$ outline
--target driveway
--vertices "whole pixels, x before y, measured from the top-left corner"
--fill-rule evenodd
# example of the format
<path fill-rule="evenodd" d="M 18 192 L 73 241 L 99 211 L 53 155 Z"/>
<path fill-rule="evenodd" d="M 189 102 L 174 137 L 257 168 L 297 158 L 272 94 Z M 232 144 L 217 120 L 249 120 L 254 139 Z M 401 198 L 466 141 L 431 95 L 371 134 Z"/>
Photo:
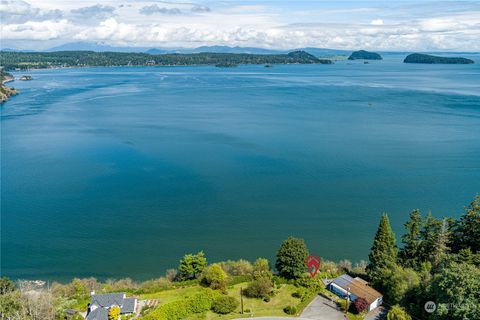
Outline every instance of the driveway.
<path fill-rule="evenodd" d="M 386 319 L 386 315 L 387 311 L 384 307 L 381 306 L 379 307 L 365 315 L 364 319 L 367 320 L 377 320 Z"/>
<path fill-rule="evenodd" d="M 337 308 L 336 304 L 330 300 L 321 296 L 317 296 L 304 310 L 300 317 L 305 319 L 322 320 L 345 320 L 345 314 Z"/>

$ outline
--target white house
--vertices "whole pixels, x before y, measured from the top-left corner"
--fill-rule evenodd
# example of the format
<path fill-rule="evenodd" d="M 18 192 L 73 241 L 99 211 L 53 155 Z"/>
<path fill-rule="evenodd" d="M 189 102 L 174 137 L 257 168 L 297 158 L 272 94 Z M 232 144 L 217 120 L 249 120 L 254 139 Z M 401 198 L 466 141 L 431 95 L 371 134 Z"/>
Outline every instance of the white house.
<path fill-rule="evenodd" d="M 368 312 L 376 308 L 382 304 L 383 300 L 383 295 L 368 285 L 368 282 L 358 277 L 353 278 L 345 274 L 338 277 L 328 284 L 327 288 L 332 292 L 339 296 L 343 298 L 347 298 L 347 291 L 350 300 L 355 301 L 359 297 L 365 299 L 369 305 Z"/>

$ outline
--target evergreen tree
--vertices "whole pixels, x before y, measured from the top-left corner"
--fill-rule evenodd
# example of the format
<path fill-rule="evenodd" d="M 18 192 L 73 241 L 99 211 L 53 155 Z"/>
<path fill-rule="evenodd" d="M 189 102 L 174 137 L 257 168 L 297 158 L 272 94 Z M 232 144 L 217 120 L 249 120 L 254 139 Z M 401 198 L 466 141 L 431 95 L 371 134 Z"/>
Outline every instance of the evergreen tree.
<path fill-rule="evenodd" d="M 419 210 L 418 209 L 411 212 L 409 220 L 404 225 L 407 231 L 402 237 L 403 248 L 400 250 L 399 254 L 400 262 L 404 267 L 415 268 L 420 264 L 421 247 L 422 241 L 420 232 L 422 227 L 422 218 Z"/>
<path fill-rule="evenodd" d="M 369 263 L 366 269 L 368 275 L 373 284 L 379 288 L 382 288 L 385 278 L 396 265 L 397 255 L 397 250 L 395 236 L 391 228 L 387 214 L 383 214 L 380 221 L 369 256 Z"/>
<path fill-rule="evenodd" d="M 205 269 L 207 265 L 207 261 L 205 255 L 203 251 L 201 251 L 196 254 L 188 254 L 183 257 L 180 261 L 179 270 L 181 279 L 193 279 L 198 277 Z"/>
<path fill-rule="evenodd" d="M 465 249 L 470 248 L 473 254 L 480 253 L 480 195 L 477 195 L 474 199 L 472 203 L 466 208 L 466 212 L 456 223 L 454 227 L 453 240 L 453 248 L 455 252 Z"/>
<path fill-rule="evenodd" d="M 447 258 L 450 251 L 449 244 L 450 232 L 448 226 L 447 220 L 443 219 L 440 229 L 437 235 L 437 239 L 433 247 L 433 251 L 431 255 L 431 262 L 433 266 L 437 268 L 442 267 Z"/>
<path fill-rule="evenodd" d="M 439 220 L 433 217 L 431 213 L 428 213 L 423 222 L 423 227 L 421 231 L 421 236 L 422 240 L 421 244 L 420 261 L 425 262 L 427 261 L 432 263 L 433 266 L 435 258 L 436 250 L 436 243 L 438 240 L 438 235 L 441 231 L 443 223 Z"/>
<path fill-rule="evenodd" d="M 437 305 L 436 315 L 435 319 L 450 320 L 480 319 L 480 269 L 470 264 L 459 264 L 453 263 L 435 275 L 431 288 L 431 292 Z"/>
<path fill-rule="evenodd" d="M 308 250 L 303 239 L 293 238 L 295 237 L 290 237 L 283 242 L 280 248 L 277 253 L 276 267 L 280 274 L 282 276 L 288 279 L 296 279 L 301 277 L 303 273 L 307 271 L 305 265 L 305 261 L 308 256 Z"/>

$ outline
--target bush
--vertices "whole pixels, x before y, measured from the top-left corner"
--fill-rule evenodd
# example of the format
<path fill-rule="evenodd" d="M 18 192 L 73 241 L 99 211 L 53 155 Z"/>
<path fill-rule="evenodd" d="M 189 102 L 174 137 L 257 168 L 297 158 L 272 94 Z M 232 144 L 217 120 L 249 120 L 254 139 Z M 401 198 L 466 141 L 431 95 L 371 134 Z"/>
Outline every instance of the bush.
<path fill-rule="evenodd" d="M 263 300 L 263 301 L 268 303 L 269 302 L 271 301 L 271 297 L 269 296 L 265 296 Z"/>
<path fill-rule="evenodd" d="M 394 305 L 390 310 L 387 315 L 387 320 L 412 320 L 412 317 L 409 315 L 407 313 L 403 308 L 398 305 Z"/>
<path fill-rule="evenodd" d="M 201 283 L 208 286 L 213 289 L 225 289 L 226 285 L 227 276 L 225 272 L 221 267 L 219 264 L 212 264 L 204 271 L 202 276 Z"/>
<path fill-rule="evenodd" d="M 350 312 L 354 313 L 355 314 L 359 314 L 367 310 L 369 306 L 367 301 L 363 298 L 362 297 L 358 297 L 350 306 Z"/>
<path fill-rule="evenodd" d="M 318 278 L 312 278 L 309 274 L 305 274 L 294 282 L 297 287 L 302 287 L 308 289 L 309 291 L 316 292 L 320 291 L 323 287 L 323 286 Z"/>
<path fill-rule="evenodd" d="M 202 313 L 202 312 L 210 310 L 215 296 L 211 290 L 204 290 L 201 292 L 197 293 L 188 299 L 188 308 L 191 313 Z"/>
<path fill-rule="evenodd" d="M 163 277 L 159 278 L 146 281 L 142 283 L 137 291 L 137 293 L 151 293 L 156 292 L 167 289 L 172 286 L 172 283 L 167 278 Z"/>
<path fill-rule="evenodd" d="M 247 297 L 259 298 L 263 298 L 267 296 L 271 293 L 273 289 L 273 285 L 272 281 L 268 278 L 259 278 L 254 280 L 253 280 L 244 291 L 244 292 Z"/>
<path fill-rule="evenodd" d="M 114 306 L 110 308 L 108 312 L 108 320 L 118 320 L 118 318 L 120 315 L 120 307 L 116 306 Z"/>
<path fill-rule="evenodd" d="M 223 269 L 226 273 L 232 276 L 241 276 L 250 275 L 253 271 L 253 267 L 252 265 L 249 261 L 241 259 L 237 261 L 233 261 L 229 260 L 228 261 L 219 263 Z"/>
<path fill-rule="evenodd" d="M 297 292 L 292 293 L 292 297 L 301 299 L 303 297 L 304 293 L 299 291 L 295 291 Z"/>
<path fill-rule="evenodd" d="M 172 282 L 178 279 L 178 271 L 175 269 L 168 269 L 166 272 L 165 276 L 168 281 Z"/>
<path fill-rule="evenodd" d="M 178 320 L 186 318 L 197 313 L 202 313 L 211 309 L 214 300 L 217 296 L 215 292 L 210 289 L 206 289 L 190 297 L 184 299 L 163 304 L 151 312 L 150 312 L 143 318 L 146 320 Z"/>
<path fill-rule="evenodd" d="M 295 315 L 297 312 L 297 310 L 295 306 L 288 306 L 283 309 L 283 310 L 286 314 L 291 315 Z"/>
<path fill-rule="evenodd" d="M 227 314 L 232 312 L 238 307 L 239 303 L 237 299 L 233 297 L 227 296 L 221 296 L 214 301 L 212 305 L 212 310 L 217 313 L 222 314 Z"/>

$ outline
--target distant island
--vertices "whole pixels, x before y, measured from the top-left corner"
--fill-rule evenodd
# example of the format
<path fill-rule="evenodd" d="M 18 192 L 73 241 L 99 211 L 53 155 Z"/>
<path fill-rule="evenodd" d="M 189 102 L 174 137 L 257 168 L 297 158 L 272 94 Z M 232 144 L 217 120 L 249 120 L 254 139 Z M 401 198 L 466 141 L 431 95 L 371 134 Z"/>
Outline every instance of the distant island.
<path fill-rule="evenodd" d="M 26 75 L 22 76 L 19 78 L 19 80 L 24 81 L 29 81 L 34 79 L 30 76 Z"/>
<path fill-rule="evenodd" d="M 349 56 L 348 60 L 381 60 L 383 59 L 380 54 L 363 50 L 358 50 L 360 51 L 355 51 Z"/>
<path fill-rule="evenodd" d="M 474 62 L 473 60 L 461 57 L 443 57 L 425 54 L 414 53 L 409 55 L 404 59 L 403 63 L 411 63 L 434 64 L 473 64 Z"/>
<path fill-rule="evenodd" d="M 50 52 L 17 52 L 1 51 L 0 64 L 7 70 L 16 70 L 71 67 L 104 66 L 194 66 L 198 65 L 225 66 L 233 66 L 243 64 L 330 64 L 334 63 L 328 59 L 320 59 L 311 54 L 301 50 L 291 52 L 287 54 L 258 54 L 216 53 L 168 54 L 158 54 L 114 52 L 72 51 Z"/>
<path fill-rule="evenodd" d="M 7 86 L 4 84 L 15 79 L 14 78 L 10 73 L 5 72 L 2 70 L 0 70 L 0 103 L 6 102 L 10 96 L 18 94 L 17 93 L 17 91 L 13 88 Z"/>

